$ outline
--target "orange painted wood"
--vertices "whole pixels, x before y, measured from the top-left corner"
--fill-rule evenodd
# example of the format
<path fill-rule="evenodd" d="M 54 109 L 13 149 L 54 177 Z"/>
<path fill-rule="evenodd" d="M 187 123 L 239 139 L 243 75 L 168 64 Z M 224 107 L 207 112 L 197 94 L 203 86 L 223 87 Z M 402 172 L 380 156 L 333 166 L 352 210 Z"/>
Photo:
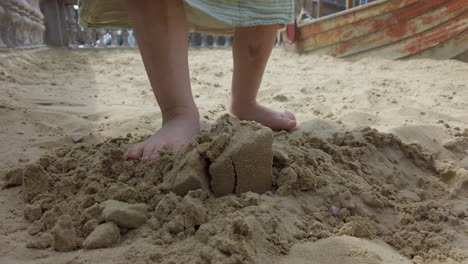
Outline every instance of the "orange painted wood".
<path fill-rule="evenodd" d="M 321 54 L 327 54 L 339 57 L 359 57 L 372 54 L 390 58 L 401 58 L 414 55 L 429 49 L 433 49 L 453 38 L 462 39 L 459 34 L 468 34 L 468 22 L 466 16 L 468 12 L 468 4 L 463 0 L 382 0 L 360 7 L 317 20 L 298 28 L 298 35 L 296 43 L 292 45 L 283 43 L 285 49 L 301 53 L 306 52 Z M 444 45 L 445 49 L 456 44 L 468 46 L 459 41 L 452 41 L 453 45 Z M 426 43 L 419 45 L 413 41 L 426 41 Z M 465 47 L 456 47 L 462 53 Z M 449 52 L 439 52 L 439 54 L 452 54 Z M 445 35 L 440 34 L 445 31 Z"/>
<path fill-rule="evenodd" d="M 324 32 L 318 33 L 305 39 L 299 34 L 298 38 L 301 46 L 301 50 L 308 51 L 318 48 L 338 43 L 344 42 L 340 53 L 344 52 L 348 47 L 352 47 L 353 43 L 363 45 L 361 37 L 370 35 L 383 30 L 386 34 L 376 36 L 376 38 L 389 39 L 390 42 L 392 37 L 396 38 L 403 35 L 409 31 L 416 30 L 410 26 L 417 26 L 418 21 L 408 26 L 408 22 L 426 13 L 434 11 L 434 5 L 440 5 L 447 2 L 451 2 L 449 13 L 457 10 L 463 4 L 456 0 L 433 0 L 415 5 L 410 5 L 406 7 L 398 9 L 394 12 L 385 14 L 369 19 Z M 440 15 L 447 15 L 447 11 L 445 13 Z M 436 15 L 435 19 L 440 18 Z"/>
<path fill-rule="evenodd" d="M 457 36 L 439 44 L 433 47 L 417 53 L 401 58 L 402 59 L 430 58 L 435 59 L 445 59 L 450 58 L 461 57 L 459 59 L 463 61 L 468 62 L 468 56 L 463 57 L 463 53 L 464 54 L 468 55 L 468 31 Z"/>
<path fill-rule="evenodd" d="M 381 0 L 362 6 L 331 15 L 315 21 L 309 24 L 300 27 L 301 35 L 304 38 L 317 33 L 333 29 L 350 24 L 356 23 L 377 16 L 394 11 L 399 8 L 407 6 L 416 3 L 420 3 L 422 0 Z"/>
<path fill-rule="evenodd" d="M 420 35 L 417 35 L 413 38 L 408 39 L 408 41 L 403 41 L 401 44 L 401 48 L 395 45 L 393 49 L 396 53 L 401 54 L 404 56 L 413 55 L 421 52 L 428 49 L 436 46 L 439 44 L 449 40 L 462 33 L 466 31 L 466 25 L 468 25 L 468 13 L 465 12 L 464 15 L 450 21 L 449 23 L 439 26 L 433 30 L 424 33 Z"/>
<path fill-rule="evenodd" d="M 362 53 L 349 57 L 353 59 L 358 59 L 370 56 L 375 57 L 379 56 L 391 59 L 399 59 L 415 55 L 440 45 L 454 38 L 459 37 L 463 39 L 468 32 L 463 31 L 463 24 L 468 23 L 468 13 L 467 13 L 450 22 L 445 25 L 438 27 L 431 31 L 404 40 L 389 46 L 385 46 L 366 53 Z M 446 57 L 442 59 L 448 59 L 452 57 Z"/>
<path fill-rule="evenodd" d="M 437 46 L 459 36 L 462 38 L 465 37 L 461 34 L 468 34 L 466 27 L 468 23 L 468 13 L 465 13 L 452 20 L 429 31 L 411 37 L 396 43 L 392 45 L 384 46 L 366 53 L 362 53 L 352 57 L 356 59 L 371 56 L 376 56 L 384 54 L 386 58 L 393 59 L 398 59 L 417 54 Z"/>
<path fill-rule="evenodd" d="M 417 16 L 409 20 L 400 20 L 400 22 L 394 25 L 380 28 L 381 30 L 360 37 L 342 41 L 337 40 L 333 46 L 329 48 L 329 53 L 334 56 L 343 57 L 375 48 L 381 46 L 390 44 L 414 35 L 419 34 L 438 25 L 446 22 L 465 12 L 460 6 L 460 2 L 456 0 L 452 0 L 450 5 L 447 5 L 446 8 L 440 8 L 432 9 L 420 16 Z M 303 43 L 304 47 L 309 47 L 306 42 Z"/>

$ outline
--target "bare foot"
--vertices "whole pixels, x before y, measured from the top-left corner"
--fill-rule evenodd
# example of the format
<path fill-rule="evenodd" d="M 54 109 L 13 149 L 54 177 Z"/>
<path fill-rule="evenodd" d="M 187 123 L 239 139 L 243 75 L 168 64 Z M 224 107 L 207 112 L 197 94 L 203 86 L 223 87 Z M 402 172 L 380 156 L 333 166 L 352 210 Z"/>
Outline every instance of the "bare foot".
<path fill-rule="evenodd" d="M 241 120 L 255 121 L 274 130 L 285 130 L 290 131 L 294 129 L 297 124 L 296 119 L 294 114 L 290 112 L 277 112 L 265 107 L 255 103 L 253 104 L 239 106 L 233 105 L 231 109 L 232 114 L 239 118 Z"/>
<path fill-rule="evenodd" d="M 198 113 L 191 113 L 189 114 L 184 114 L 175 116 L 164 122 L 162 128 L 153 135 L 142 142 L 139 143 L 132 146 L 126 153 L 127 158 L 133 160 L 137 160 L 139 159 L 145 162 L 155 160 L 159 158 L 159 150 L 165 146 L 175 151 L 188 142 L 191 138 L 199 133 L 200 129 Z"/>

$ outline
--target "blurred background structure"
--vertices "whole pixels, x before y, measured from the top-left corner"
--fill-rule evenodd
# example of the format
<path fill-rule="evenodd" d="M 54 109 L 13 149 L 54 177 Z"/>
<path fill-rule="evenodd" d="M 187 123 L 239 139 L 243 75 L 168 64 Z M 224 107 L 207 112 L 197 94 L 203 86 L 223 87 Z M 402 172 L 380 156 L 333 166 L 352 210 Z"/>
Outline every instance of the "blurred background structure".
<path fill-rule="evenodd" d="M 367 57 L 379 57 L 393 60 L 422 58 L 437 59 L 455 59 L 468 62 L 468 7 L 467 0 L 417 0 L 339 1 L 335 0 L 313 1 L 296 1 L 296 12 L 300 12 L 294 25 L 289 25 L 286 30 L 280 30 L 280 36 L 281 44 L 286 50 L 299 53 L 318 54 L 323 54 L 350 60 L 357 60 Z"/>
<path fill-rule="evenodd" d="M 353 57 L 377 56 L 392 59 L 408 58 L 413 56 L 441 59 L 458 58 L 466 61 L 468 56 L 468 6 L 464 0 L 311 0 L 295 0 L 295 13 L 297 24 L 292 32 L 294 41 L 288 40 L 285 31 L 278 35 L 278 41 L 288 50 L 299 52 L 313 52 L 340 57 Z M 131 29 L 84 28 L 79 25 L 78 8 L 78 0 L 0 0 L 0 50 L 40 47 L 44 45 L 77 48 L 130 47 L 136 47 L 137 43 Z M 189 33 L 188 40 L 191 47 L 227 47 L 232 45 L 232 36 L 215 36 L 197 33 Z"/>
<path fill-rule="evenodd" d="M 19 47 L 36 47 L 44 45 L 44 38 L 45 26 L 43 13 L 41 11 L 39 5 L 39 0 L 0 0 L 0 49 L 14 48 Z"/>
<path fill-rule="evenodd" d="M 295 0 L 295 11 L 296 15 L 301 13 L 301 10 L 307 12 L 313 18 L 318 18 L 329 15 L 349 9 L 355 7 L 367 4 L 377 0 Z"/>
<path fill-rule="evenodd" d="M 0 0 L 0 50 L 20 48 L 32 48 L 46 45 L 66 47 L 116 47 L 120 46 L 127 47 L 133 47 L 137 45 L 132 29 L 94 29 L 82 28 L 78 22 L 78 0 Z M 296 14 L 300 13 L 302 9 L 310 13 L 313 18 L 329 15 L 346 9 L 351 1 L 353 6 L 367 3 L 367 0 L 296 0 Z M 232 36 L 214 36 L 197 33 L 189 33 L 189 42 L 191 47 L 217 47 L 232 46 Z"/>
<path fill-rule="evenodd" d="M 0 0 L 0 50 L 39 47 L 46 45 L 64 47 L 78 47 L 82 48 L 101 47 L 135 47 L 137 44 L 132 29 L 100 29 L 84 28 L 79 25 L 78 10 L 78 0 Z M 191 47 L 218 47 L 231 46 L 232 42 L 232 36 L 214 36 L 196 33 L 189 33 L 189 42 Z"/>

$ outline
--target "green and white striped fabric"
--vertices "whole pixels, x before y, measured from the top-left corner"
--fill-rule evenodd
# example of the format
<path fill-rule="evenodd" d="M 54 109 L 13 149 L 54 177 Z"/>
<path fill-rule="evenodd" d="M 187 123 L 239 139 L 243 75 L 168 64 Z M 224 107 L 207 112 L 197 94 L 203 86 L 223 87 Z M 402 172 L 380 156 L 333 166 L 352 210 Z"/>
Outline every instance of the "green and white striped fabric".
<path fill-rule="evenodd" d="M 214 33 L 232 32 L 232 28 L 258 25 L 271 24 L 288 24 L 293 23 L 294 15 L 294 0 L 184 0 L 187 17 L 191 27 L 192 31 L 207 33 L 211 31 Z M 126 5 L 126 0 L 81 0 L 79 4 L 80 8 L 80 23 L 83 27 L 98 28 L 130 28 L 131 24 Z"/>
<path fill-rule="evenodd" d="M 241 27 L 266 24 L 288 24 L 293 23 L 294 9 L 294 0 L 185 0 L 185 2 L 191 6 L 204 12 L 218 20 L 219 20 L 233 27 Z"/>

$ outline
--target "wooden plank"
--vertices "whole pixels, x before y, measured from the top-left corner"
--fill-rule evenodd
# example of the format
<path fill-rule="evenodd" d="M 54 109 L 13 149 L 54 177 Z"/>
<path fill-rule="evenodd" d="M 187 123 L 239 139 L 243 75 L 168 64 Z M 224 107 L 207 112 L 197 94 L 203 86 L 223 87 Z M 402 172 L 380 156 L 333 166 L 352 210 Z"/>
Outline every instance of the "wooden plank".
<path fill-rule="evenodd" d="M 403 58 L 404 59 L 419 59 L 423 58 L 438 59 L 444 59 L 459 58 L 464 61 L 468 63 L 468 60 L 464 60 L 461 58 L 465 52 L 468 54 L 468 30 L 465 30 L 464 32 L 453 38 L 449 40 L 431 48 L 416 54 L 411 55 Z"/>
<path fill-rule="evenodd" d="M 350 9 L 354 7 L 354 0 L 346 0 L 346 9 Z"/>
<path fill-rule="evenodd" d="M 302 52 L 312 47 L 312 52 L 320 54 L 331 54 L 339 57 L 358 58 L 368 56 L 375 56 L 391 58 L 404 58 L 421 53 L 430 54 L 438 58 L 450 58 L 468 52 L 468 43 L 466 39 L 468 34 L 468 18 L 466 18 L 468 7 L 463 0 L 424 0 L 416 2 L 409 0 L 392 0 L 393 4 L 401 5 L 393 11 L 382 7 L 382 3 L 391 4 L 387 1 L 378 1 L 379 5 L 374 4 L 372 8 L 357 8 L 343 12 L 342 16 L 348 16 L 358 10 L 360 14 L 355 14 L 354 22 L 349 25 L 337 26 L 345 20 L 325 18 L 319 19 L 312 23 L 301 27 L 298 42 L 294 45 L 283 45 L 288 50 L 293 50 L 297 52 Z M 373 17 L 368 17 L 374 8 L 387 12 Z M 309 34 L 315 30 L 314 34 L 304 40 L 303 32 L 307 29 Z M 333 27 L 330 21 L 339 22 Z M 361 18 L 368 16 L 367 21 Z M 341 44 L 339 40 L 345 40 Z M 407 4 L 405 7 L 400 4 Z M 337 14 L 334 18 L 341 15 Z"/>
<path fill-rule="evenodd" d="M 362 6 L 341 12 L 319 19 L 315 20 L 311 23 L 299 26 L 299 38 L 304 39 L 315 34 L 334 29 L 347 25 L 359 22 L 365 20 L 387 13 L 393 12 L 398 9 L 412 4 L 420 2 L 420 0 L 381 0 L 383 1 L 378 1 Z"/>
<path fill-rule="evenodd" d="M 435 28 L 446 23 L 464 13 L 468 10 L 467 6 L 461 1 L 457 0 L 453 0 L 448 3 L 418 17 L 376 33 L 360 40 L 358 45 L 355 46 L 346 50 L 346 43 L 340 44 L 335 52 L 340 57 L 345 57 L 381 46 L 390 45 L 404 39 L 412 37 L 425 32 L 430 31 Z M 468 28 L 467 24 L 464 28 Z"/>
<path fill-rule="evenodd" d="M 446 12 L 440 13 L 440 16 L 435 15 L 434 20 L 438 19 L 442 16 L 447 15 L 456 10 L 465 7 L 459 0 L 433 0 L 417 4 L 411 5 L 398 9 L 394 12 L 381 15 L 373 18 L 348 25 L 314 35 L 304 40 L 299 39 L 297 44 L 299 50 L 308 51 L 324 47 L 342 42 L 343 44 L 336 51 L 336 55 L 343 53 L 348 49 L 358 45 L 362 48 L 368 45 L 373 45 L 373 43 L 366 42 L 361 38 L 372 36 L 374 32 L 385 31 L 371 40 L 369 42 L 388 39 L 404 35 L 409 30 L 414 30 L 415 23 L 409 26 L 407 25 L 408 21 L 425 14 L 448 2 L 452 2 L 449 6 L 450 10 Z M 389 28 L 397 29 L 390 32 Z"/>
<path fill-rule="evenodd" d="M 423 32 L 429 30 L 454 18 L 466 11 L 461 0 L 453 0 L 442 7 L 436 8 L 431 11 L 407 21 L 403 21 L 391 27 L 387 27 L 380 31 L 347 41 L 330 46 L 327 50 L 327 53 L 334 56 L 343 57 L 351 55 L 382 46 L 387 45 Z"/>
<path fill-rule="evenodd" d="M 421 52 L 428 49 L 436 46 L 443 42 L 447 41 L 462 33 L 467 29 L 468 21 L 468 13 L 463 13 L 465 14 L 458 18 L 453 20 L 449 23 L 438 27 L 433 30 L 424 34 L 418 35 L 411 39 L 405 43 L 403 43 L 404 47 L 400 49 L 396 48 L 392 49 L 405 55 L 413 55 Z"/>
<path fill-rule="evenodd" d="M 465 12 L 456 18 L 431 30 L 426 31 L 422 33 L 403 40 L 393 44 L 381 47 L 368 51 L 349 56 L 349 58 L 358 59 L 365 57 L 384 57 L 390 59 L 399 59 L 416 54 L 435 47 L 440 44 L 458 36 L 459 35 L 466 32 L 468 23 L 468 13 Z"/>

